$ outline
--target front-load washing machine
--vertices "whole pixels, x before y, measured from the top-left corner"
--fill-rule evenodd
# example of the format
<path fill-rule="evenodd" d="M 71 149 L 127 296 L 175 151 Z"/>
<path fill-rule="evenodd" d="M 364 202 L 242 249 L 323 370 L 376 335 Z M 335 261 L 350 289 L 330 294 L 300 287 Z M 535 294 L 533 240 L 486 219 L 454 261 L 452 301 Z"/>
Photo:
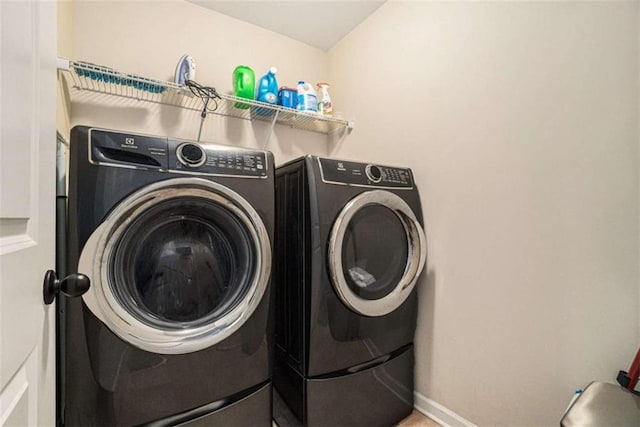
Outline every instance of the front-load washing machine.
<path fill-rule="evenodd" d="M 288 407 L 302 424 L 311 426 L 340 425 L 378 426 L 393 425 L 411 413 L 413 406 L 413 338 L 416 325 L 417 307 L 416 283 L 426 261 L 426 246 L 419 195 L 410 169 L 307 156 L 279 167 L 276 173 L 276 240 L 274 281 L 276 289 L 276 334 L 274 384 L 286 405 L 274 405 L 275 409 Z"/>
<path fill-rule="evenodd" d="M 92 283 L 81 299 L 62 296 L 59 302 L 59 425 L 271 425 L 270 306 L 270 281 L 274 219 L 274 160 L 269 152 L 76 126 L 71 133 L 68 212 L 68 271 L 86 274 Z"/>

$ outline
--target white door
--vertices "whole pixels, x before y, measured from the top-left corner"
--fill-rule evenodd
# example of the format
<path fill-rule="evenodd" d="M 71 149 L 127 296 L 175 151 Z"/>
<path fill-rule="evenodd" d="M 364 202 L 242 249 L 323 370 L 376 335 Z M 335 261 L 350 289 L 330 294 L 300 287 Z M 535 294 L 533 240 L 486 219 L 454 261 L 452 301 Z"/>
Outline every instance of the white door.
<path fill-rule="evenodd" d="M 56 70 L 56 2 L 34 1 L 2 1 L 0 5 L 0 301 L 0 426 L 53 425 L 55 420 L 55 305 L 47 306 L 43 305 L 42 284 L 45 271 L 54 267 L 55 219 L 55 158 L 56 136 L 55 130 Z"/>

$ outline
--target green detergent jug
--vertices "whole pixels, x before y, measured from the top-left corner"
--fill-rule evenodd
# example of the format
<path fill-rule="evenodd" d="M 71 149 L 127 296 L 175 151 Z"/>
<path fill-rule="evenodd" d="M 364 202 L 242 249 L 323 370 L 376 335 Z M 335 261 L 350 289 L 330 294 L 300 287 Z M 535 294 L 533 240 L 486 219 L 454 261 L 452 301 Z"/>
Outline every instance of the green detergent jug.
<path fill-rule="evenodd" d="M 233 73 L 233 86 L 234 96 L 251 100 L 255 99 L 255 72 L 248 66 L 241 65 L 236 67 Z M 238 102 L 234 102 L 234 107 L 241 109 L 248 109 L 250 105 Z"/>

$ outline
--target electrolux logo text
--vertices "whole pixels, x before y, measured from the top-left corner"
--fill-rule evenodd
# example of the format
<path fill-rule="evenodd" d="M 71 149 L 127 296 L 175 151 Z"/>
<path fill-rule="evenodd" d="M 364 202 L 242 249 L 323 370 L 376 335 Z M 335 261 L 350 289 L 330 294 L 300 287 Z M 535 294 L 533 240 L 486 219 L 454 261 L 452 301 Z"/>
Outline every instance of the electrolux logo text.
<path fill-rule="evenodd" d="M 124 148 L 139 148 L 135 145 L 135 141 L 134 138 L 130 137 L 126 137 L 124 140 L 124 144 L 120 145 Z"/>

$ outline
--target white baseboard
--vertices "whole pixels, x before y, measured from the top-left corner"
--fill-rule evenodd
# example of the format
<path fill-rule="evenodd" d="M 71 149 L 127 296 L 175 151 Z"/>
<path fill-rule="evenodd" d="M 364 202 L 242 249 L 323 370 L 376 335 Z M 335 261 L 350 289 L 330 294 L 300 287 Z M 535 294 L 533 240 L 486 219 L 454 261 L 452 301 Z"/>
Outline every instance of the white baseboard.
<path fill-rule="evenodd" d="M 414 394 L 414 408 L 444 427 L 476 427 L 476 425 L 447 408 L 415 391 Z"/>

